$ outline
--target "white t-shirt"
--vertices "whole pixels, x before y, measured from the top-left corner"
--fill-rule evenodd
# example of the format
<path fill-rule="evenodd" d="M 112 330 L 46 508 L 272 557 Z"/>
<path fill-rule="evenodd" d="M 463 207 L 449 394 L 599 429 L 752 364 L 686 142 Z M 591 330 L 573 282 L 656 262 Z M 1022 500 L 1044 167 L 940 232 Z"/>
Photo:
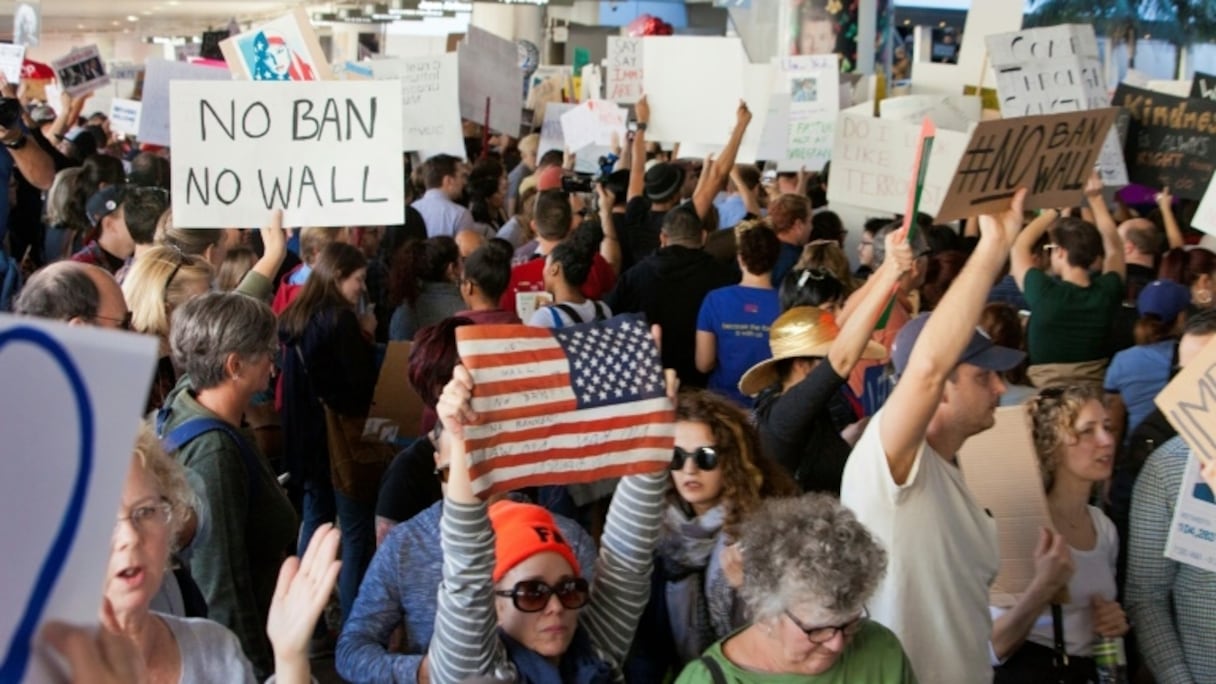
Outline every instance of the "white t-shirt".
<path fill-rule="evenodd" d="M 577 304 L 567 302 L 562 305 L 571 308 L 578 314 L 581 320 L 577 321 L 571 318 L 568 313 L 556 305 L 548 305 L 537 309 L 528 322 L 529 326 L 536 327 L 557 328 L 566 327 L 580 323 L 586 323 L 601 319 L 606 319 L 612 317 L 612 312 L 606 304 L 597 300 L 587 299 L 583 303 Z"/>
<path fill-rule="evenodd" d="M 1093 626 L 1092 595 L 1098 594 L 1108 601 L 1114 601 L 1117 595 L 1116 578 L 1116 566 L 1119 544 L 1118 533 L 1112 521 L 1098 507 L 1090 506 L 1089 512 L 1097 533 L 1097 541 L 1093 549 L 1084 551 L 1069 547 L 1075 566 L 1075 571 L 1068 585 L 1070 602 L 1062 607 L 1066 652 L 1072 656 L 1092 657 L 1092 646 L 1096 636 Z M 1042 612 L 1027 638 L 1031 642 L 1054 649 L 1054 631 L 1050 608 Z M 991 610 L 994 621 L 1006 611 L 994 606 Z"/>
<path fill-rule="evenodd" d="M 992 621 L 989 612 L 989 587 L 996 576 L 1000 562 L 996 524 L 992 517 L 974 501 L 959 470 L 924 443 L 903 486 L 895 484 L 879 437 L 885 409 L 876 413 L 848 459 L 842 479 L 841 499 L 882 543 L 888 554 L 888 569 L 868 607 L 871 617 L 893 631 L 901 641 L 919 681 L 940 684 L 982 684 L 993 680 L 990 656 Z"/>

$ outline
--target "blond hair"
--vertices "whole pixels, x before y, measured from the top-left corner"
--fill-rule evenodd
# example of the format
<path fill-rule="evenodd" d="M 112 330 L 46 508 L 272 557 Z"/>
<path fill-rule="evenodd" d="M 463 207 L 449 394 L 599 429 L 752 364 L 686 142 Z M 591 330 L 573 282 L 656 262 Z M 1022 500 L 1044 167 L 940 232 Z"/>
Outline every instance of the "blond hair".
<path fill-rule="evenodd" d="M 300 257 L 307 264 L 311 266 L 327 245 L 336 242 L 346 242 L 344 238 L 345 228 L 319 227 L 303 228 L 300 234 Z"/>
<path fill-rule="evenodd" d="M 199 293 L 200 288 L 204 289 L 210 286 L 214 272 L 208 262 L 201 257 L 187 254 L 171 247 L 159 246 L 151 249 L 134 261 L 131 269 L 122 282 L 122 291 L 132 315 L 132 329 L 138 332 L 155 335 L 167 340 L 170 328 L 169 322 L 172 310 Z"/>
<path fill-rule="evenodd" d="M 220 291 L 231 291 L 237 288 L 245 276 L 254 266 L 258 258 L 253 249 L 245 246 L 239 246 L 231 249 L 226 253 L 225 258 L 219 267 L 216 278 L 216 289 Z"/>
<path fill-rule="evenodd" d="M 1035 446 L 1045 490 L 1051 492 L 1064 449 L 1077 441 L 1076 422 L 1085 404 L 1091 401 L 1097 401 L 1105 406 L 1105 396 L 1100 385 L 1093 382 L 1046 387 L 1027 403 L 1027 410 L 1031 417 Z"/>
<path fill-rule="evenodd" d="M 141 422 L 133 450 L 133 460 L 154 482 L 159 495 L 170 504 L 172 511 L 169 526 L 169 535 L 171 550 L 175 546 L 178 534 L 197 506 L 197 498 L 186 477 L 185 468 L 166 453 L 148 422 Z"/>

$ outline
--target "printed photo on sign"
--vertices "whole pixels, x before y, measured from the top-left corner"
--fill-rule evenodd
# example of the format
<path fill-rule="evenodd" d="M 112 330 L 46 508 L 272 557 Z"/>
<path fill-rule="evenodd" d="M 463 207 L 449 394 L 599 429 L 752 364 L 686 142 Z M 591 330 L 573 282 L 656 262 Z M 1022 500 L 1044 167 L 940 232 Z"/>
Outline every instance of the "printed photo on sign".
<path fill-rule="evenodd" d="M 96 45 L 76 50 L 52 63 L 60 88 L 71 96 L 77 96 L 94 91 L 110 82 L 110 77 L 108 76 Z"/>
<path fill-rule="evenodd" d="M 794 103 L 801 103 L 816 102 L 818 99 L 818 80 L 815 78 L 798 78 L 791 81 L 791 101 Z"/>
<path fill-rule="evenodd" d="M 38 46 L 40 42 L 41 20 L 41 7 L 39 2 L 17 2 L 14 11 L 13 43 L 18 45 L 31 46 Z"/>
<path fill-rule="evenodd" d="M 260 81 L 302 81 L 327 80 L 333 77 L 316 34 L 303 8 L 292 13 L 261 25 L 252 30 L 221 41 L 220 48 L 230 68 L 238 78 Z"/>
<path fill-rule="evenodd" d="M 0 586 L 0 674 L 4 682 L 58 682 L 57 670 L 34 645 L 37 632 L 49 619 L 96 626 L 122 485 L 132 460 L 132 449 L 158 354 L 154 337 L 0 314 L 0 374 L 7 388 L 36 387 L 36 392 L 9 391 L 0 396 L 0 434 L 4 434 L 4 478 L 0 478 L 0 545 L 4 559 L 4 579 Z"/>

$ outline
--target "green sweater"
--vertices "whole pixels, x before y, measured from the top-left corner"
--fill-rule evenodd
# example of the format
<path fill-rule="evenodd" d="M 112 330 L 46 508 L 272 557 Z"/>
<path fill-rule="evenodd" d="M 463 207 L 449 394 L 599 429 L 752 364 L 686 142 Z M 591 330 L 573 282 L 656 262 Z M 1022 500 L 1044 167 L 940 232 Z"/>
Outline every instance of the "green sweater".
<path fill-rule="evenodd" d="M 250 476 L 238 445 L 225 432 L 214 430 L 197 437 L 178 451 L 175 458 L 186 467 L 188 478 L 201 499 L 207 517 L 205 527 L 193 544 L 189 569 L 207 601 L 211 619 L 234 631 L 261 681 L 273 672 L 273 655 L 266 633 L 268 613 L 281 563 L 295 543 L 298 525 L 295 512 L 248 431 L 243 433 L 259 459 L 259 478 L 250 497 Z M 165 434 L 193 417 L 218 417 L 196 401 L 189 377 L 183 376 L 166 401 L 172 412 L 164 427 Z"/>
<path fill-rule="evenodd" d="M 723 653 L 722 645 L 735 636 L 737 632 L 712 645 L 703 655 L 719 663 L 728 684 L 848 684 L 853 683 L 878 684 L 917 684 L 916 677 L 897 637 L 890 630 L 876 622 L 867 620 L 842 653 L 831 669 L 819 675 L 764 673 L 744 669 L 729 661 Z M 713 679 L 708 669 L 700 660 L 694 660 L 685 667 L 674 684 L 713 684 Z"/>

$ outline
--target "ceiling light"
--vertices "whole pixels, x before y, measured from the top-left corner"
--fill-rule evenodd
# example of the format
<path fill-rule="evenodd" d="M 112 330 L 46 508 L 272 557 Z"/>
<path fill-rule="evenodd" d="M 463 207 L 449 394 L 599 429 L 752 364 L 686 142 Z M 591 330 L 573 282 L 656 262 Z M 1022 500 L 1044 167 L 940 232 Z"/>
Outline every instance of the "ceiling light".
<path fill-rule="evenodd" d="M 116 20 L 115 20 L 111 22 L 112 26 L 119 26 L 120 24 L 120 22 Z"/>
<path fill-rule="evenodd" d="M 128 15 L 125 19 L 129 22 L 135 22 L 139 21 L 139 17 L 136 15 Z"/>

